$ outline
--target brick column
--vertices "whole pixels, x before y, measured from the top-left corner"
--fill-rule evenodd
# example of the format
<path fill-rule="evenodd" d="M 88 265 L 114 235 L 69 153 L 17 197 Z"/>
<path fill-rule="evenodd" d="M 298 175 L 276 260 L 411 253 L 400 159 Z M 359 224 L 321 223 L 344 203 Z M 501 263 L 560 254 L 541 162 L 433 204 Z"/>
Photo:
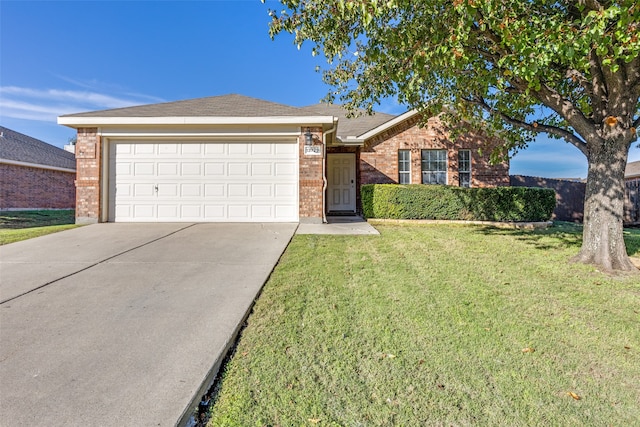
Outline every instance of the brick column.
<path fill-rule="evenodd" d="M 100 222 L 101 205 L 100 201 L 101 191 L 101 185 L 100 180 L 102 167 L 101 164 L 101 142 L 96 128 L 78 128 L 76 147 L 76 162 L 77 166 L 76 185 L 76 224 L 88 224 Z"/>
<path fill-rule="evenodd" d="M 321 155 L 312 155 L 304 153 L 306 128 L 303 128 L 302 133 L 299 138 L 299 212 L 300 222 L 311 223 L 321 223 L 323 216 L 323 205 L 322 201 L 323 189 L 323 174 L 322 133 L 322 127 L 314 128 L 309 129 L 314 135 L 314 146 L 320 149 Z"/>

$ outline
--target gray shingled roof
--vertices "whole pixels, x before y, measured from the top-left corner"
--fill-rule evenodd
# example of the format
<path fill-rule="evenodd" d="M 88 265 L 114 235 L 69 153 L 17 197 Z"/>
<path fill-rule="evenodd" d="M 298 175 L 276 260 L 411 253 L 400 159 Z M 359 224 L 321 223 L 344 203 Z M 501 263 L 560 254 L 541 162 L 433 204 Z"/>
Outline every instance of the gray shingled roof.
<path fill-rule="evenodd" d="M 339 118 L 337 135 L 342 138 L 361 135 L 395 118 L 397 116 L 383 113 L 376 113 L 372 115 L 368 115 L 365 111 L 358 110 L 359 116 L 352 118 L 347 118 L 347 111 L 343 106 L 334 104 L 318 103 L 320 104 L 311 105 L 298 109 L 308 114 L 313 114 L 330 115 Z"/>
<path fill-rule="evenodd" d="M 295 107 L 236 94 L 230 94 L 187 100 L 96 111 L 65 115 L 60 117 L 209 117 L 283 117 L 292 116 L 299 117 L 321 115 L 339 117 L 338 136 L 345 138 L 349 136 L 358 136 L 387 122 L 396 116 L 379 112 L 369 116 L 362 110 L 359 117 L 347 118 L 347 112 L 342 106 L 323 103 L 301 107 Z"/>
<path fill-rule="evenodd" d="M 216 96 L 162 103 L 88 112 L 64 115 L 60 117 L 207 117 L 267 117 L 290 116 L 299 116 L 301 112 L 298 108 L 236 94 Z"/>
<path fill-rule="evenodd" d="M 76 170 L 75 154 L 71 153 L 42 141 L 4 127 L 0 125 L 0 132 L 2 132 L 2 137 L 0 137 L 0 159 L 43 165 Z"/>
<path fill-rule="evenodd" d="M 634 161 L 636 162 L 631 162 L 627 163 L 625 171 L 625 177 L 629 178 L 632 177 L 639 177 L 640 175 L 640 161 Z"/>

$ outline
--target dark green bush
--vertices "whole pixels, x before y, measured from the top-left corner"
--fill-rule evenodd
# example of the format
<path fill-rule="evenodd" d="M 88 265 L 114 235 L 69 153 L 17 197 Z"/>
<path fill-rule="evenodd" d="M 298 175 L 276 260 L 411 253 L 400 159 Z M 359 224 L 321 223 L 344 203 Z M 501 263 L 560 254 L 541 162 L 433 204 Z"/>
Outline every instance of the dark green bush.
<path fill-rule="evenodd" d="M 473 188 L 433 185 L 423 185 L 369 184 L 363 186 L 361 193 L 364 218 L 414 219 L 469 220 L 494 221 L 545 221 L 550 219 L 556 204 L 554 189 L 516 187 Z"/>

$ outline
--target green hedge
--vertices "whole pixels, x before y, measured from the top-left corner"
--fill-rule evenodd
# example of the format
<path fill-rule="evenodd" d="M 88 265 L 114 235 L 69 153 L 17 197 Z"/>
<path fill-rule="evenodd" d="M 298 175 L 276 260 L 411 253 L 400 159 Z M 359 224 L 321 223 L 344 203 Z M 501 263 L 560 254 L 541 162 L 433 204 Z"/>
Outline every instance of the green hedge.
<path fill-rule="evenodd" d="M 519 187 L 470 188 L 450 186 L 426 185 L 369 184 L 362 186 L 361 194 L 364 218 L 413 219 L 507 221 L 546 221 L 550 219 L 556 204 L 554 189 Z"/>

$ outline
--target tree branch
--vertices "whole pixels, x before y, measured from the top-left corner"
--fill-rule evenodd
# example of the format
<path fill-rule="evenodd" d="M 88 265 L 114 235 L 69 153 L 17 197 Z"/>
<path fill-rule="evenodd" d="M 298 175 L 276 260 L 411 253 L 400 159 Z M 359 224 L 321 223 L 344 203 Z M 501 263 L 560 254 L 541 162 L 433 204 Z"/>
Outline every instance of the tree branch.
<path fill-rule="evenodd" d="M 601 122 L 606 115 L 606 111 L 608 95 L 608 90 L 601 66 L 601 63 L 594 49 L 592 48 L 589 54 L 589 66 L 592 77 L 593 93 L 592 102 L 593 104 L 594 118 L 596 122 Z M 602 117 L 596 116 L 599 112 Z"/>
<path fill-rule="evenodd" d="M 587 148 L 587 144 L 582 140 L 572 133 L 564 129 L 554 126 L 534 123 L 530 123 L 511 117 L 500 111 L 494 109 L 482 98 L 476 96 L 466 101 L 480 106 L 491 115 L 496 115 L 506 122 L 512 125 L 517 126 L 529 131 L 539 133 L 546 133 L 561 137 L 581 151 L 586 156 L 588 155 Z"/>
<path fill-rule="evenodd" d="M 637 130 L 640 125 L 640 117 L 639 117 L 633 122 L 632 127 L 635 128 Z"/>
<path fill-rule="evenodd" d="M 532 93 L 544 104 L 551 108 L 568 122 L 570 126 L 576 130 L 579 135 L 586 140 L 591 140 L 598 137 L 594 123 L 584 116 L 585 115 L 568 100 L 564 98 L 555 90 L 542 83 L 539 91 L 532 90 Z"/>
<path fill-rule="evenodd" d="M 566 72 L 566 77 L 578 82 L 584 89 L 589 97 L 593 98 L 594 94 L 593 85 L 582 73 L 575 69 L 568 69 Z"/>
<path fill-rule="evenodd" d="M 603 9 L 602 5 L 599 1 L 595 0 L 578 0 L 578 3 L 585 6 L 587 10 L 599 11 Z"/>

